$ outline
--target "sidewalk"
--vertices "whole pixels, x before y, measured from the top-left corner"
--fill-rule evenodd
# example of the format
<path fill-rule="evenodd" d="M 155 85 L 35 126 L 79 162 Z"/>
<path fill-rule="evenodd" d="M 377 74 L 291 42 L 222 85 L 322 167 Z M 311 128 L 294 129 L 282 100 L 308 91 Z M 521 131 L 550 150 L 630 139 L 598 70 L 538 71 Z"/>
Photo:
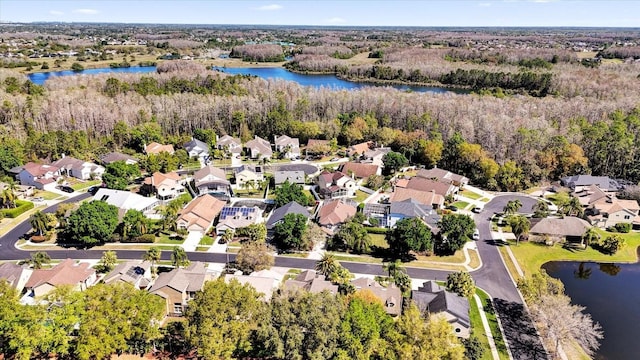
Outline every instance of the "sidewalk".
<path fill-rule="evenodd" d="M 202 232 L 194 231 L 192 232 L 190 231 L 187 237 L 181 246 L 184 250 L 189 252 L 196 251 L 196 249 L 198 245 L 204 234 Z"/>
<path fill-rule="evenodd" d="M 500 360 L 499 354 L 496 347 L 494 338 L 489 325 L 482 305 L 482 301 L 478 295 L 474 294 L 473 296 L 475 300 L 485 332 L 489 345 L 492 356 L 494 360 Z"/>

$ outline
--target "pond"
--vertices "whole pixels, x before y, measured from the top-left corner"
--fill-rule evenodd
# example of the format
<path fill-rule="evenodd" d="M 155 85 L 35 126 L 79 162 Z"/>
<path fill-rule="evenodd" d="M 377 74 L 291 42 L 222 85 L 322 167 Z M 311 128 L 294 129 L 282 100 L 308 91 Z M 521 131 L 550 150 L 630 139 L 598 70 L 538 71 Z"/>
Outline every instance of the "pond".
<path fill-rule="evenodd" d="M 637 339 L 640 328 L 640 263 L 630 264 L 585 263 L 575 262 L 548 262 L 541 267 L 551 276 L 559 279 L 564 283 L 566 294 L 571 297 L 572 302 L 586 307 L 586 311 L 602 326 L 604 333 L 604 338 L 594 359 L 601 360 L 611 360 L 640 359 L 640 343 Z"/>
<path fill-rule="evenodd" d="M 372 83 L 360 82 L 353 82 L 341 79 L 331 74 L 320 75 L 312 74 L 304 74 L 294 73 L 280 67 L 250 68 L 225 68 L 221 67 L 214 69 L 233 75 L 239 74 L 256 76 L 267 79 L 279 79 L 296 82 L 303 86 L 312 86 L 316 88 L 322 87 L 334 90 L 350 90 L 373 86 L 378 87 L 385 86 L 389 86 L 402 91 L 426 92 L 435 93 L 446 93 L 450 92 L 459 93 L 469 93 L 465 90 L 453 89 L 438 87 L 403 85 L 384 85 Z M 63 71 L 43 72 L 28 74 L 28 78 L 34 83 L 42 86 L 46 80 L 52 77 L 76 75 L 88 75 L 106 73 L 147 73 L 155 71 L 155 67 L 151 66 L 147 67 L 140 67 L 134 66 L 126 68 L 109 68 L 87 69 L 80 71 L 67 70 Z"/>

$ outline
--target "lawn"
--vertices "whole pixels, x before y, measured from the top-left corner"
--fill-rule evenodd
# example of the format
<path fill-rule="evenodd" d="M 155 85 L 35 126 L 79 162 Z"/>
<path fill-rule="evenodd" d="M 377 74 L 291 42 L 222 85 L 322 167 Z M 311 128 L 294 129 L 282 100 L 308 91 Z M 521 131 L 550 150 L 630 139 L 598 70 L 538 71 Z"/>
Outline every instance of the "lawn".
<path fill-rule="evenodd" d="M 477 337 L 484 351 L 483 356 L 479 359 L 484 360 L 492 360 L 491 352 L 489 348 L 489 342 L 480 316 L 480 312 L 476 304 L 477 304 L 475 297 L 470 299 L 470 311 L 469 313 L 471 326 L 473 335 Z"/>
<path fill-rule="evenodd" d="M 89 181 L 79 182 L 75 183 L 71 185 L 70 186 L 76 191 L 82 190 L 90 187 L 93 186 L 101 184 L 101 180 L 87 180 Z"/>
<path fill-rule="evenodd" d="M 199 245 L 208 246 L 206 245 L 210 246 L 214 244 L 215 239 L 209 236 L 205 236 L 207 235 L 203 236 L 199 243 Z"/>
<path fill-rule="evenodd" d="M 477 200 L 481 199 L 482 197 L 482 196 L 476 193 L 469 190 L 464 190 L 459 194 L 470 199 Z"/>
<path fill-rule="evenodd" d="M 385 235 L 383 234 L 369 234 L 369 236 L 371 240 L 371 244 L 372 246 L 376 246 L 382 248 L 389 248 L 388 244 L 385 239 Z"/>
<path fill-rule="evenodd" d="M 66 199 L 67 198 L 59 194 L 47 191 L 41 190 L 39 190 L 35 192 L 33 196 L 36 197 L 41 197 L 45 200 L 50 200 L 57 199 L 61 197 L 65 198 Z"/>
<path fill-rule="evenodd" d="M 480 289 L 476 289 L 476 293 L 480 298 L 482 302 L 483 307 L 485 310 L 485 314 L 491 330 L 497 350 L 501 359 L 510 359 L 508 352 L 498 324 L 496 314 L 492 311 L 486 311 L 487 308 L 493 309 L 493 306 L 489 297 L 487 293 L 486 293 Z"/>
<path fill-rule="evenodd" d="M 235 189 L 234 191 L 234 195 L 238 197 L 252 198 L 261 199 L 263 198 L 264 192 L 263 190 L 257 190 L 259 189 L 251 190 L 239 189 Z"/>
<path fill-rule="evenodd" d="M 584 250 L 566 249 L 560 245 L 550 246 L 527 242 L 522 242 L 518 245 L 511 241 L 511 249 L 515 256 L 521 268 L 525 271 L 525 275 L 537 272 L 544 263 L 551 261 L 586 261 L 605 262 L 609 263 L 614 262 L 638 262 L 637 249 L 640 244 L 640 233 L 633 232 L 626 234 L 619 234 L 626 240 L 626 246 L 614 255 L 606 255 L 590 247 Z M 599 229 L 600 235 L 604 238 L 613 234 Z"/>
<path fill-rule="evenodd" d="M 185 238 L 181 236 L 170 235 L 162 232 L 157 236 L 156 235 L 156 239 L 155 243 L 160 244 L 180 245 L 184 243 Z"/>
<path fill-rule="evenodd" d="M 356 195 L 354 199 L 353 200 L 357 203 L 361 203 L 369 197 L 370 195 L 360 190 L 357 190 L 355 195 Z"/>
<path fill-rule="evenodd" d="M 559 192 L 547 195 L 544 197 L 554 203 L 556 206 L 560 206 L 568 201 L 570 197 L 567 191 L 562 191 L 560 192 Z"/>
<path fill-rule="evenodd" d="M 452 204 L 452 205 L 456 207 L 456 208 L 460 210 L 465 209 L 466 209 L 468 205 L 469 207 L 469 203 L 463 201 L 459 201 Z"/>

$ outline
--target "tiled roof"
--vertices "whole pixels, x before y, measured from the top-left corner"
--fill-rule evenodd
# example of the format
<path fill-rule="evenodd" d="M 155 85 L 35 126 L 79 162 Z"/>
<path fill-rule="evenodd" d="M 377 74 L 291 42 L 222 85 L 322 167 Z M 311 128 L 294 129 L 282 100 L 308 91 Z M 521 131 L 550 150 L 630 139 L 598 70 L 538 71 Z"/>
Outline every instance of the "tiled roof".
<path fill-rule="evenodd" d="M 82 263 L 76 264 L 73 259 L 67 259 L 50 269 L 37 269 L 33 271 L 33 273 L 25 285 L 26 288 L 34 288 L 44 284 L 49 284 L 53 286 L 64 285 L 74 285 L 87 280 L 95 273 L 95 270 L 91 269 L 89 263 Z"/>
<path fill-rule="evenodd" d="M 340 171 L 348 175 L 353 174 L 357 178 L 366 178 L 377 173 L 379 169 L 378 165 L 361 163 L 348 162 L 340 165 Z"/>
<path fill-rule="evenodd" d="M 122 161 L 137 162 L 137 160 L 133 157 L 132 156 L 116 152 L 112 152 L 104 155 L 100 157 L 100 159 L 103 163 L 108 164 L 118 161 Z"/>
<path fill-rule="evenodd" d="M 195 224 L 206 231 L 207 229 L 213 222 L 225 205 L 225 202 L 218 199 L 208 194 L 206 194 L 196 198 L 188 204 L 185 208 L 181 210 L 177 221 L 183 221 L 187 223 L 187 228 Z"/>
<path fill-rule="evenodd" d="M 171 154 L 175 153 L 174 152 L 174 146 L 170 144 L 166 145 L 160 144 L 156 142 L 152 142 L 145 147 L 145 153 L 150 154 L 158 154 L 162 152 L 167 152 Z"/>
<path fill-rule="evenodd" d="M 340 200 L 332 200 L 324 203 L 318 214 L 319 219 L 318 222 L 322 225 L 327 225 L 332 226 L 340 224 L 345 222 L 349 218 L 355 215 L 357 211 L 356 207 L 350 205 Z"/>
<path fill-rule="evenodd" d="M 437 204 L 440 206 L 444 203 L 444 197 L 434 192 L 428 191 L 421 191 L 412 189 L 402 188 L 396 187 L 394 191 L 391 196 L 390 201 L 395 202 L 403 201 L 408 199 L 412 199 L 422 204 L 426 205 L 430 205 Z"/>

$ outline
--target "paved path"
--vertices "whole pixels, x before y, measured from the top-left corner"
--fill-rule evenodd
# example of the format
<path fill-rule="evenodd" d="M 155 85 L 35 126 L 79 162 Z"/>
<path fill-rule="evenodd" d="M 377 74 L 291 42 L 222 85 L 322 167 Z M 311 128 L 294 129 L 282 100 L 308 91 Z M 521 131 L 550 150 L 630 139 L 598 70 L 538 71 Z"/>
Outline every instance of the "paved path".
<path fill-rule="evenodd" d="M 203 233 L 198 231 L 190 231 L 187 237 L 181 246 L 184 250 L 188 252 L 195 251 L 198 246 L 199 243 L 203 236 Z"/>
<path fill-rule="evenodd" d="M 499 360 L 499 354 L 496 347 L 494 338 L 483 308 L 481 298 L 476 294 L 474 294 L 474 298 L 479 312 L 482 324 L 486 334 L 492 356 L 494 360 Z"/>

